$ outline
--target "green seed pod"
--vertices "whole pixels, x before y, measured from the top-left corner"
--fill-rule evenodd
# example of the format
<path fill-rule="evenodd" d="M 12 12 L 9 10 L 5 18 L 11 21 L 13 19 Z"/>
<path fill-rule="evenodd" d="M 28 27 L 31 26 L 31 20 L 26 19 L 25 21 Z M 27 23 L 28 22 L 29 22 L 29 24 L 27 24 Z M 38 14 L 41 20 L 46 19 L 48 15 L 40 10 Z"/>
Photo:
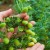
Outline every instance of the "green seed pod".
<path fill-rule="evenodd" d="M 15 49 L 11 46 L 10 48 L 9 46 L 9 50 L 13 50 Z"/>
<path fill-rule="evenodd" d="M 22 24 L 27 25 L 28 23 L 29 22 L 24 20 L 23 19 Z"/>
<path fill-rule="evenodd" d="M 32 47 L 34 44 L 34 42 L 31 42 L 27 44 L 29 45 L 27 46 Z"/>
<path fill-rule="evenodd" d="M 30 23 L 28 23 L 28 28 L 32 28 L 34 26 Z"/>
<path fill-rule="evenodd" d="M 30 6 L 28 6 L 28 9 L 31 10 L 33 8 Z"/>
<path fill-rule="evenodd" d="M 22 10 L 22 12 L 28 12 L 28 7 L 24 7 Z"/>
<path fill-rule="evenodd" d="M 29 40 L 31 40 L 33 38 L 29 36 L 28 39 Z"/>
<path fill-rule="evenodd" d="M 34 36 L 36 34 L 30 30 L 26 30 L 26 33 Z"/>
<path fill-rule="evenodd" d="M 16 21 L 18 22 L 20 22 L 23 21 L 19 18 L 18 17 Z"/>
<path fill-rule="evenodd" d="M 37 43 L 37 40 L 34 38 L 32 38 L 32 41 L 35 43 Z"/>
<path fill-rule="evenodd" d="M 4 38 L 3 41 L 6 45 L 7 44 L 9 43 L 9 39 L 8 38 Z"/>
<path fill-rule="evenodd" d="M 0 26 L 0 28 L 2 28 L 6 26 L 6 23 L 1 23 Z"/>
<path fill-rule="evenodd" d="M 14 43 L 16 46 L 20 46 L 20 43 L 18 39 L 16 39 L 15 38 Z"/>
<path fill-rule="evenodd" d="M 10 22 L 11 21 L 9 16 L 8 18 L 7 16 L 6 21 L 6 22 Z"/>
<path fill-rule="evenodd" d="M 14 28 L 9 28 L 8 31 L 10 32 L 14 32 Z"/>
<path fill-rule="evenodd" d="M 22 26 L 18 26 L 18 32 L 22 32 L 24 29 L 24 27 Z"/>

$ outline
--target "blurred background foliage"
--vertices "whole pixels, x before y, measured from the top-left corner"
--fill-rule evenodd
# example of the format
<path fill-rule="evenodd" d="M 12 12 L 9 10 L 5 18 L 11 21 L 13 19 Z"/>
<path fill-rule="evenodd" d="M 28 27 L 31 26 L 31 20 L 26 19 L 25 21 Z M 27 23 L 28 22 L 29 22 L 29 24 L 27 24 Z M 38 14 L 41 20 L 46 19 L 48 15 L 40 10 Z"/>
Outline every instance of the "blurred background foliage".
<path fill-rule="evenodd" d="M 26 7 L 31 6 L 33 8 L 27 12 L 29 14 L 30 18 L 30 20 L 32 20 L 36 21 L 36 24 L 32 30 L 36 32 L 39 38 L 38 39 L 39 42 L 44 44 L 46 46 L 45 49 L 46 50 L 50 50 L 50 0 L 28 0 L 25 2 L 23 0 L 19 0 L 21 1 L 22 1 L 24 2 L 18 2 L 20 1 L 18 0 L 14 0 L 14 7 L 15 9 L 19 14 L 22 10 L 22 6 L 23 8 Z M 21 10 L 21 11 L 18 9 L 19 7 Z"/>
<path fill-rule="evenodd" d="M 31 10 L 27 11 L 28 15 L 29 13 L 30 19 L 31 20 L 37 21 L 36 22 L 36 26 L 35 24 L 34 28 L 31 29 L 36 32 L 39 37 L 38 40 L 38 42 L 45 44 L 46 48 L 45 46 L 45 50 L 50 50 L 50 0 L 7 0 L 9 1 L 5 0 L 0 0 L 0 5 L 4 3 L 5 5 L 5 3 L 8 4 L 13 4 L 12 8 L 13 7 L 17 13 L 21 13 L 24 7 L 26 7 L 31 6 Z M 22 2 L 21 3 L 21 1 L 22 1 Z M 14 2 L 15 3 L 13 3 L 13 2 Z"/>

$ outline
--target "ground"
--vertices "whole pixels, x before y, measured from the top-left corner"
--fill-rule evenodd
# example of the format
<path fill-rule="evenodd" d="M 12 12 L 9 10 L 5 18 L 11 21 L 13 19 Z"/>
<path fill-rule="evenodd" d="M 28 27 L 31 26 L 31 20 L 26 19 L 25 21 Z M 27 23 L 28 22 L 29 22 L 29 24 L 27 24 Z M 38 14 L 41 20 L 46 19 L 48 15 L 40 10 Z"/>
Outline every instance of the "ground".
<path fill-rule="evenodd" d="M 6 5 L 0 5 L 0 11 L 6 10 L 10 8 L 10 6 Z"/>
<path fill-rule="evenodd" d="M 10 5 L 0 5 L 0 12 L 6 10 L 7 10 L 13 7 Z M 13 14 L 17 14 L 16 13 L 13 9 Z"/>

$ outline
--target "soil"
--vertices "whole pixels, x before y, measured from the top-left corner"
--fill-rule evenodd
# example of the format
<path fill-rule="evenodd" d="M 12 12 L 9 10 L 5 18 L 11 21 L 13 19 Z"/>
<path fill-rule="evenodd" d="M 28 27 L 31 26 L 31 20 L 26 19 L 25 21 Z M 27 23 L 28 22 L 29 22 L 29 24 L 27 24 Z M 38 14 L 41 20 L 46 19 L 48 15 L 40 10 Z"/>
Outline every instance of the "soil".
<path fill-rule="evenodd" d="M 3 11 L 9 9 L 11 7 L 8 5 L 0 5 L 0 11 Z"/>
<path fill-rule="evenodd" d="M 7 4 L 3 5 L 0 5 L 0 12 L 3 11 L 7 10 L 13 7 L 10 5 L 5 5 Z M 17 14 L 16 13 L 13 9 L 13 14 Z"/>

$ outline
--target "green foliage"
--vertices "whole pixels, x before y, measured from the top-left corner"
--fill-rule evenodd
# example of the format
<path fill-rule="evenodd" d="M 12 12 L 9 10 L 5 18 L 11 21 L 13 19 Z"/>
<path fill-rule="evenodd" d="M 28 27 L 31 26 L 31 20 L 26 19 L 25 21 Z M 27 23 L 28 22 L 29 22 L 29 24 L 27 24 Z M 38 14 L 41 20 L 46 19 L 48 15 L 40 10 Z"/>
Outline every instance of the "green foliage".
<path fill-rule="evenodd" d="M 8 18 L 10 17 L 6 18 L 6 21 L 7 27 L 14 27 L 14 28 L 19 25 L 20 25 L 21 21 L 19 17 L 18 19 L 16 16 L 12 17 Z"/>
<path fill-rule="evenodd" d="M 28 0 L 14 0 L 14 7 L 13 5 L 14 9 L 18 12 L 16 13 L 20 13 L 24 11 L 25 12 L 29 12 L 27 11 L 31 10 L 30 3 L 28 3 Z"/>
<path fill-rule="evenodd" d="M 34 10 L 33 14 L 32 14 L 34 18 L 32 19 L 35 20 L 37 22 L 34 30 L 38 35 L 39 37 L 38 41 L 46 45 L 47 50 L 48 50 L 49 47 L 50 49 L 50 43 L 49 45 L 50 39 L 48 38 L 50 38 L 49 34 L 50 36 L 50 8 L 49 4 L 50 6 L 50 1 L 48 0 L 33 0 L 35 1 L 32 0 L 31 3 L 32 3 L 31 6 L 32 6 Z M 48 41 L 49 41 L 49 42 L 48 43 Z"/>
<path fill-rule="evenodd" d="M 46 49 L 44 50 L 49 50 L 50 48 L 50 0 L 28 0 L 30 1 L 20 3 L 18 0 L 15 0 L 14 6 L 15 10 L 19 13 L 21 13 L 21 11 L 23 8 L 24 7 L 28 7 L 29 4 L 32 8 L 32 10 L 27 12 L 30 16 L 30 20 L 32 20 L 36 21 L 36 24 L 32 30 L 36 32 L 37 33 L 39 37 L 38 41 L 46 45 Z"/>

